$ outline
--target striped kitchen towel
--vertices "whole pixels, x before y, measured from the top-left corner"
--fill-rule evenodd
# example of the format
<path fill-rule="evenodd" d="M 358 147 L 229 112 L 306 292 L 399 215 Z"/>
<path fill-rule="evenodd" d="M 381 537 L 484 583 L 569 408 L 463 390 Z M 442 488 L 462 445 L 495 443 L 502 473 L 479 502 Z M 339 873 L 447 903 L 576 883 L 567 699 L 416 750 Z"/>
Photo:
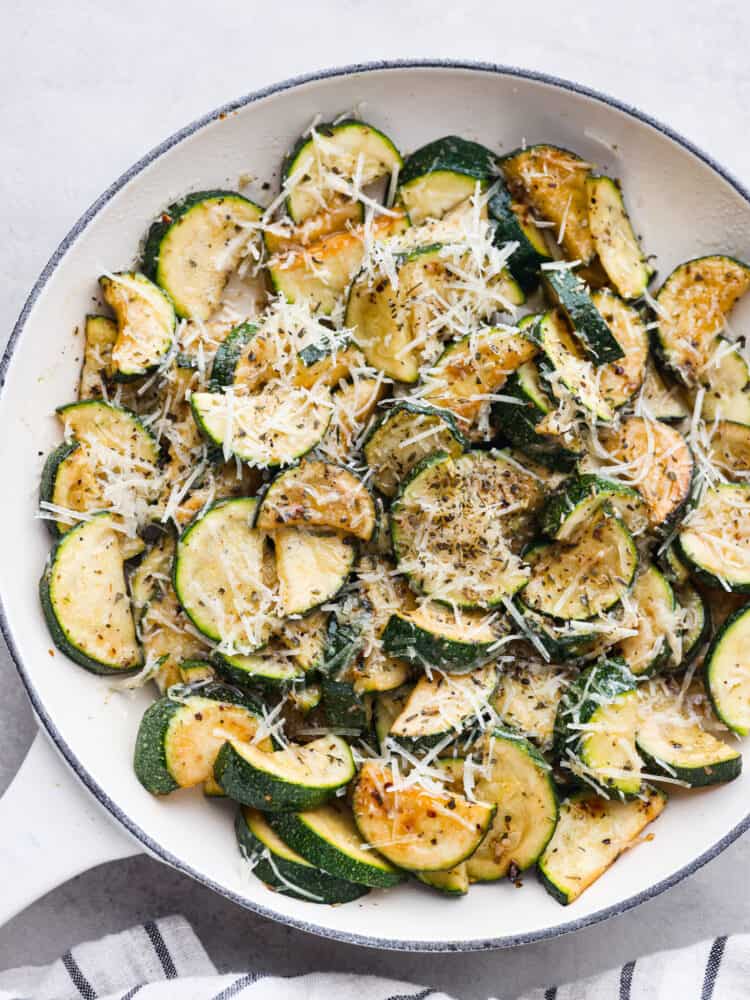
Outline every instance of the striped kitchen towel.
<path fill-rule="evenodd" d="M 452 1000 L 445 994 L 428 987 L 364 976 L 318 973 L 285 979 L 251 971 L 220 976 L 189 925 L 182 917 L 170 917 L 75 947 L 48 967 L 25 967 L 0 973 L 0 1000 L 201 1000 L 403 1000 Z M 739 1000 L 750 996 L 750 936 L 736 935 L 642 958 L 579 983 L 538 989 L 520 998 L 501 996 L 487 1000 Z"/>

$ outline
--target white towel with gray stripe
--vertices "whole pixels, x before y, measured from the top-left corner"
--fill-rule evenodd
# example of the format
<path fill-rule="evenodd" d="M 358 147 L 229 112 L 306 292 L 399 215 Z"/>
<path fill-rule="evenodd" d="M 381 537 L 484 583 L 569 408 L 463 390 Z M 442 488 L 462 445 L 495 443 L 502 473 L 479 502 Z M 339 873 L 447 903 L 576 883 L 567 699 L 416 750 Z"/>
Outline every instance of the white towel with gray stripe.
<path fill-rule="evenodd" d="M 220 976 L 188 923 L 181 917 L 169 917 L 75 947 L 49 967 L 26 967 L 0 973 L 0 1000 L 197 1000 L 423 1000 L 460 1000 L 428 987 L 365 976 L 317 973 L 286 979 L 251 971 Z M 503 994 L 487 1000 L 737 1000 L 750 996 L 750 935 L 737 935 L 645 957 L 574 984 L 543 987 L 516 999 Z"/>

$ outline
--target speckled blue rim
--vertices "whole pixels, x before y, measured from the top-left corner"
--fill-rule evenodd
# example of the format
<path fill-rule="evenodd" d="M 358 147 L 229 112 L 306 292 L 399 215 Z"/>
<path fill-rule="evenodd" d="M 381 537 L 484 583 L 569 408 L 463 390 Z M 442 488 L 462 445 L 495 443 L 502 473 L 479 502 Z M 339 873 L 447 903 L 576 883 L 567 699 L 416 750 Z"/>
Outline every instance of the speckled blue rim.
<path fill-rule="evenodd" d="M 425 942 L 373 937 L 333 930 L 280 914 L 228 890 L 182 862 L 158 844 L 127 815 L 102 789 L 69 747 L 46 711 L 42 700 L 25 669 L 0 597 L 0 629 L 36 713 L 54 744 L 80 780 L 115 819 L 151 853 L 169 865 L 236 903 L 261 915 L 303 931 L 350 944 L 390 950 L 421 952 L 461 952 L 491 950 L 532 943 L 575 931 L 623 913 L 670 888 L 717 856 L 750 827 L 750 814 L 708 850 L 677 872 L 647 889 L 615 905 L 561 925 L 525 934 L 458 942 L 444 941 Z M 39 276 L 24 305 L 10 337 L 0 365 L 0 391 L 4 385 L 14 351 L 35 302 L 62 258 L 90 222 L 121 188 L 161 155 L 181 141 L 217 119 L 266 97 L 313 81 L 377 71 L 420 68 L 451 69 L 492 73 L 535 81 L 591 98 L 627 114 L 668 137 L 714 170 L 750 204 L 750 192 L 728 171 L 707 154 L 676 132 L 639 110 L 592 89 L 547 74 L 491 63 L 432 59 L 383 61 L 355 64 L 294 77 L 249 94 L 210 112 L 172 135 L 145 155 L 113 183 L 78 220 L 59 245 Z"/>

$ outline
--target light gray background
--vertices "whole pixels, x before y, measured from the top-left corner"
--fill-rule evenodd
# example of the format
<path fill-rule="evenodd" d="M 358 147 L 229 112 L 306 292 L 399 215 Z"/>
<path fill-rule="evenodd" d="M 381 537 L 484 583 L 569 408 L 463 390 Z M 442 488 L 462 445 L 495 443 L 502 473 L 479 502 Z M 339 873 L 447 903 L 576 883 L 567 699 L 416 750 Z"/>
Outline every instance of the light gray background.
<path fill-rule="evenodd" d="M 750 104 L 750 10 L 746 3 L 685 0 L 573 0 L 512 0 L 266 0 L 117 0 L 0 0 L 0 330 L 8 333 L 37 274 L 72 223 L 116 176 L 165 136 L 219 104 L 279 79 L 336 64 L 382 58 L 441 57 L 495 61 L 545 71 L 598 88 L 644 109 L 682 132 L 750 185 L 747 108 Z M 290 974 L 312 970 L 369 971 L 435 985 L 465 998 L 510 997 L 531 986 L 579 977 L 643 953 L 723 933 L 750 930 L 750 839 L 744 838 L 694 877 L 636 911 L 575 935 L 507 952 L 463 956 L 381 953 L 309 937 L 246 913 L 181 876 L 143 857 L 100 867 L 46 896 L 0 931 L 0 968 L 52 959 L 74 943 L 159 915 L 181 911 L 193 924 L 220 969 L 259 968 Z M 5 649 L 0 650 L 0 791 L 7 785 L 31 742 L 35 724 Z M 487 934 L 492 934 L 492 911 L 487 909 Z M 12 474 L 7 469 L 3 489 L 11 488 Z M 687 224 L 691 206 L 679 206 Z"/>

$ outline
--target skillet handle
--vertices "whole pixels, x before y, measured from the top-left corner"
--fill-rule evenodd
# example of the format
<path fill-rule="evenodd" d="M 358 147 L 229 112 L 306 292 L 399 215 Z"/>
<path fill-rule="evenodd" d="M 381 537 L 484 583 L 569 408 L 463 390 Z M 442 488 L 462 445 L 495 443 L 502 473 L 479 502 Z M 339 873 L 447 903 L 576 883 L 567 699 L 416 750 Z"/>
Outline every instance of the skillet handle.
<path fill-rule="evenodd" d="M 134 855 L 140 852 L 138 844 L 108 820 L 104 811 L 69 772 L 44 734 L 38 732 L 26 758 L 0 801 L 0 856 L 2 860 L 3 884 L 0 893 L 0 926 L 41 896 L 76 875 L 104 862 Z"/>

